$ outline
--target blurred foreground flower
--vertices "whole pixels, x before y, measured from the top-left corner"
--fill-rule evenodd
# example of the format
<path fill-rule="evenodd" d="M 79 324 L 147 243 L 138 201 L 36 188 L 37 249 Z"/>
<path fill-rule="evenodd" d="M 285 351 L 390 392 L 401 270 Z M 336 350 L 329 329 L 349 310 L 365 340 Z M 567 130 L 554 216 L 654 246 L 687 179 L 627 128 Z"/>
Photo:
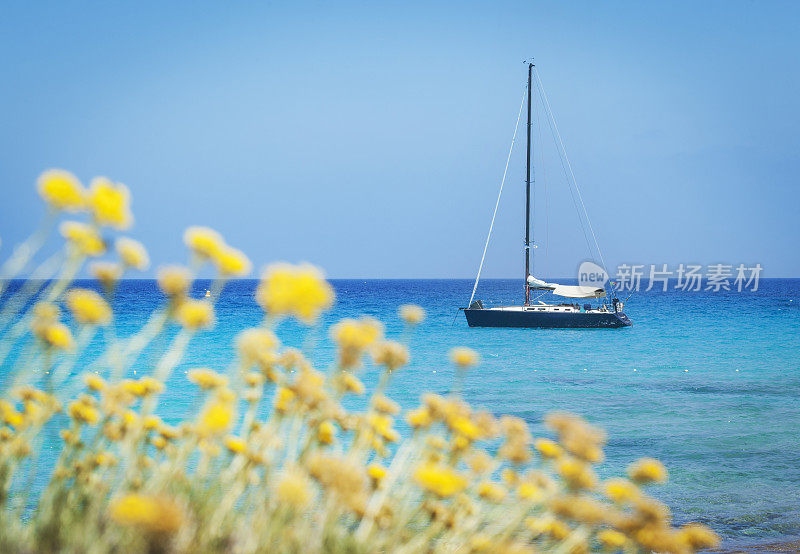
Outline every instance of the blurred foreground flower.
<path fill-rule="evenodd" d="M 718 537 L 701 524 L 672 528 L 669 508 L 648 495 L 647 486 L 667 480 L 667 471 L 659 461 L 645 458 L 629 466 L 629 477 L 599 481 L 595 468 L 603 459 L 604 433 L 576 415 L 554 412 L 544 420 L 553 436 L 534 438 L 525 420 L 475 410 L 457 394 L 467 370 L 480 364 L 478 352 L 462 346 L 449 352 L 457 377 L 450 395 L 424 394 L 420 405 L 404 411 L 388 396 L 392 374 L 410 362 L 407 343 L 385 337 L 383 324 L 372 318 L 344 319 L 330 327 L 336 361 L 323 372 L 311 340 L 303 351 L 283 346 L 274 328 L 276 321 L 290 317 L 312 326 L 333 303 L 335 294 L 318 269 L 308 265 L 272 264 L 264 273 L 254 298 L 266 312 L 263 324 L 241 332 L 222 372 L 202 367 L 173 375 L 188 347 L 203 356 L 190 341 L 214 326 L 214 305 L 229 278 L 248 274 L 251 262 L 212 229 L 193 226 L 184 237 L 191 255 L 188 265 L 162 268 L 157 277 L 165 302 L 133 333 L 118 339 L 112 311 L 114 287 L 125 271 L 148 267 L 145 247 L 129 237 L 115 240 L 119 262 L 100 261 L 91 267 L 104 292 L 69 286 L 82 263 L 107 251 L 100 227 L 125 228 L 132 222 L 128 189 L 105 178 L 94 179 L 88 193 L 71 173 L 55 170 L 42 174 L 37 187 L 52 211 L 83 211 L 87 220 L 62 223 L 66 262 L 58 276 L 34 291 L 0 289 L 0 308 L 12 311 L 13 323 L 0 328 L 0 365 L 6 373 L 0 408 L 0 552 L 520 552 L 653 551 L 683 553 L 716 546 Z M 161 402 L 185 401 L 166 395 L 165 381 L 190 380 L 197 400 L 183 419 L 165 422 L 158 415 Z M 194 271 L 206 264 L 219 272 L 206 299 L 189 297 Z M 376 390 L 354 411 L 351 396 L 367 392 L 357 372 L 369 363 L 380 376 Z M 410 305 L 399 308 L 406 338 L 426 317 L 421 307 Z M 403 438 L 395 424 L 402 416 L 411 435 Z M 208 353 L 207 365 L 220 363 L 219 356 Z"/>

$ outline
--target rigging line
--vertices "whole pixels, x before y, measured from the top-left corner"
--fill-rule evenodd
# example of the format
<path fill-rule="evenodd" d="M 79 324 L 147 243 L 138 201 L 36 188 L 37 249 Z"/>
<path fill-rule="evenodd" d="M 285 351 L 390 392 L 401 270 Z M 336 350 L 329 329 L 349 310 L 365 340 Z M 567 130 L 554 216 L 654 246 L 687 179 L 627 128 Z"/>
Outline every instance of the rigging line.
<path fill-rule="evenodd" d="M 515 141 L 527 90 L 526 85 L 523 95 L 516 122 L 514 131 L 501 182 L 499 191 L 490 226 L 476 278 L 473 289 L 468 305 L 468 308 L 472 304 L 477 288 L 485 258 L 499 205 L 500 200 L 509 165 L 511 155 Z"/>
<path fill-rule="evenodd" d="M 592 249 L 580 211 L 573 188 L 561 150 L 558 148 L 558 144 L 555 132 L 550 117 L 548 117 L 547 122 L 554 140 L 554 144 L 562 167 L 569 191 L 584 238 L 587 248 L 587 254 L 591 259 L 593 256 Z M 544 105 L 544 99 L 541 94 L 542 91 L 541 84 L 537 82 L 537 89 Z"/>
<path fill-rule="evenodd" d="M 541 78 L 536 71 L 539 82 L 539 89 L 545 101 L 548 113 L 550 117 L 553 121 L 553 125 L 560 144 L 564 154 L 565 159 L 582 207 L 597 250 L 599 256 L 604 268 L 605 268 L 605 263 L 594 231 L 579 188 L 569 161 L 559 132 L 550 108 L 549 102 L 547 98 Z"/>
<path fill-rule="evenodd" d="M 544 259 L 544 264 L 542 267 L 541 275 L 547 275 L 550 270 L 549 253 L 549 231 L 550 227 L 549 220 L 549 198 L 547 184 L 546 170 L 544 156 L 542 125 L 537 125 L 536 130 L 538 138 L 539 150 L 539 155 L 541 172 L 542 192 L 544 196 L 545 230 Z M 536 103 L 533 108 L 536 109 Z"/>

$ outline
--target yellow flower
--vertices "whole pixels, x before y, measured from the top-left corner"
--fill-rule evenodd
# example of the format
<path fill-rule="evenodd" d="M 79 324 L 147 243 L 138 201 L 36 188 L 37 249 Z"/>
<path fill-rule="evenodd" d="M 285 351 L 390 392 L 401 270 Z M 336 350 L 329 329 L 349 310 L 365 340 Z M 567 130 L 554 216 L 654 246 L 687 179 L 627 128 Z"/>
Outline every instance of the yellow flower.
<path fill-rule="evenodd" d="M 200 226 L 191 226 L 184 233 L 184 242 L 190 250 L 203 259 L 213 259 L 223 248 L 225 243 L 221 235 L 211 228 Z"/>
<path fill-rule="evenodd" d="M 105 381 L 97 375 L 93 374 L 89 374 L 84 377 L 85 383 L 90 390 L 97 391 L 101 391 L 105 389 L 107 385 Z"/>
<path fill-rule="evenodd" d="M 164 438 L 172 440 L 178 438 L 182 432 L 177 428 L 162 424 L 158 431 Z"/>
<path fill-rule="evenodd" d="M 481 435 L 480 429 L 467 417 L 463 416 L 458 416 L 451 418 L 448 422 L 448 424 L 455 433 L 471 441 L 477 440 Z"/>
<path fill-rule="evenodd" d="M 335 492 L 338 497 L 351 509 L 363 512 L 368 481 L 365 469 L 359 461 L 346 457 L 316 453 L 310 457 L 307 463 L 309 475 L 318 481 L 325 490 Z"/>
<path fill-rule="evenodd" d="M 225 446 L 231 453 L 236 454 L 241 454 L 247 451 L 247 445 L 245 441 L 238 437 L 230 436 L 225 439 Z"/>
<path fill-rule="evenodd" d="M 202 435 L 219 435 L 227 431 L 232 425 L 234 416 L 232 403 L 219 400 L 213 400 L 205 406 L 200 416 L 198 424 L 199 430 Z"/>
<path fill-rule="evenodd" d="M 32 312 L 33 316 L 31 324 L 31 328 L 34 334 L 41 340 L 46 341 L 46 335 L 48 327 L 57 322 L 61 312 L 57 306 L 49 302 L 39 302 L 34 305 Z"/>
<path fill-rule="evenodd" d="M 40 320 L 50 322 L 55 322 L 59 318 L 60 312 L 59 308 L 54 304 L 47 302 L 39 302 L 34 306 L 33 311 L 34 317 Z"/>
<path fill-rule="evenodd" d="M 390 442 L 394 442 L 399 439 L 399 435 L 397 431 L 392 428 L 392 418 L 382 414 L 372 413 L 367 416 L 367 421 L 370 427 L 377 435 Z"/>
<path fill-rule="evenodd" d="M 550 510 L 557 515 L 566 519 L 595 525 L 603 521 L 606 515 L 606 506 L 600 502 L 588 496 L 574 495 L 567 495 L 554 497 L 549 503 Z"/>
<path fill-rule="evenodd" d="M 285 413 L 288 411 L 296 397 L 295 393 L 291 390 L 285 387 L 279 387 L 276 392 L 276 397 L 274 403 L 275 410 L 279 413 Z"/>
<path fill-rule="evenodd" d="M 476 533 L 471 536 L 469 543 L 470 548 L 469 552 L 479 553 L 480 552 L 493 552 L 495 546 L 491 539 L 486 535 L 482 533 Z"/>
<path fill-rule="evenodd" d="M 375 364 L 385 366 L 388 371 L 393 371 L 407 364 L 409 360 L 409 356 L 407 348 L 398 342 L 392 341 L 383 341 L 375 345 L 372 351 L 372 357 Z"/>
<path fill-rule="evenodd" d="M 106 290 L 112 289 L 123 273 L 123 268 L 118 264 L 110 262 L 95 262 L 91 264 L 90 269 L 91 274 L 103 285 Z"/>
<path fill-rule="evenodd" d="M 604 486 L 605 495 L 610 499 L 618 503 L 628 502 L 637 499 L 640 495 L 640 491 L 636 485 L 626 479 L 620 478 L 616 478 L 607 480 Z"/>
<path fill-rule="evenodd" d="M 138 241 L 125 237 L 116 240 L 116 249 L 122 261 L 127 266 L 142 271 L 146 270 L 149 265 L 149 256 L 144 246 Z"/>
<path fill-rule="evenodd" d="M 168 266 L 159 270 L 158 275 L 158 283 L 161 290 L 169 297 L 181 297 L 186 294 L 191 284 L 192 280 L 190 273 L 186 268 L 179 266 Z"/>
<path fill-rule="evenodd" d="M 144 377 L 139 380 L 139 382 L 144 389 L 144 395 L 147 395 L 160 392 L 164 389 L 163 383 L 156 379 L 151 377 Z"/>
<path fill-rule="evenodd" d="M 544 516 L 538 518 L 530 517 L 525 520 L 526 526 L 537 536 L 542 534 L 546 534 L 559 541 L 562 541 L 570 535 L 571 529 L 563 522 L 550 516 Z"/>
<path fill-rule="evenodd" d="M 287 316 L 293 316 L 307 324 L 315 323 L 321 312 L 332 306 L 334 299 L 334 293 L 332 287 L 325 280 L 321 272 L 313 266 L 306 264 L 295 266 L 287 264 L 275 264 L 268 267 L 262 278 L 256 293 L 256 300 L 268 314 L 278 317 Z"/>
<path fill-rule="evenodd" d="M 343 372 L 341 379 L 344 386 L 344 390 L 359 395 L 363 394 L 365 390 L 364 384 L 355 376 L 350 373 Z"/>
<path fill-rule="evenodd" d="M 457 366 L 463 368 L 467 368 L 476 365 L 479 361 L 479 357 L 476 351 L 470 348 L 464 347 L 455 347 L 450 352 L 450 357 L 452 362 Z"/>
<path fill-rule="evenodd" d="M 0 415 L 5 423 L 16 428 L 23 426 L 24 422 L 23 416 L 16 410 L 12 404 L 4 400 L 0 400 Z"/>
<path fill-rule="evenodd" d="M 409 411 L 406 417 L 406 421 L 411 427 L 418 428 L 427 428 L 432 422 L 431 415 L 427 408 L 421 407 L 417 409 Z"/>
<path fill-rule="evenodd" d="M 110 467 L 116 465 L 118 462 L 115 456 L 109 452 L 101 451 L 94 458 L 93 462 L 95 466 L 102 467 Z"/>
<path fill-rule="evenodd" d="M 488 471 L 493 465 L 493 459 L 486 451 L 479 449 L 472 452 L 467 459 L 467 464 L 472 471 L 479 474 Z"/>
<path fill-rule="evenodd" d="M 563 459 L 557 466 L 558 472 L 564 479 L 567 485 L 573 489 L 590 489 L 594 487 L 596 482 L 596 477 L 590 466 L 580 460 L 572 459 Z"/>
<path fill-rule="evenodd" d="M 427 490 L 441 497 L 448 497 L 460 492 L 466 488 L 468 481 L 460 474 L 447 465 L 429 462 L 426 462 L 417 467 L 414 474 L 414 478 L 418 484 Z"/>
<path fill-rule="evenodd" d="M 372 404 L 374 409 L 379 412 L 390 415 L 396 415 L 400 410 L 400 406 L 396 403 L 387 397 L 383 395 L 376 395 L 372 400 Z"/>
<path fill-rule="evenodd" d="M 605 529 L 597 533 L 597 538 L 606 550 L 616 551 L 622 549 L 625 545 L 627 541 L 627 537 L 621 532 L 611 529 Z"/>
<path fill-rule="evenodd" d="M 370 317 L 363 317 L 357 320 L 348 318 L 340 321 L 331 328 L 331 336 L 340 347 L 345 348 L 354 348 L 362 350 L 374 343 L 382 337 L 383 333 L 383 327 L 381 323 L 375 319 Z"/>
<path fill-rule="evenodd" d="M 123 391 L 127 393 L 136 397 L 140 397 L 144 396 L 146 390 L 144 386 L 139 382 L 135 380 L 131 379 L 126 379 L 120 384 Z"/>
<path fill-rule="evenodd" d="M 42 173 L 38 179 L 37 186 L 40 196 L 52 207 L 58 210 L 72 211 L 76 211 L 82 208 L 85 204 L 85 191 L 77 178 L 71 173 L 64 170 L 52 169 Z"/>
<path fill-rule="evenodd" d="M 301 369 L 292 387 L 292 389 L 303 403 L 311 407 L 315 406 L 326 399 L 326 392 L 323 387 L 325 382 L 325 378 L 323 374 L 308 366 Z"/>
<path fill-rule="evenodd" d="M 97 232 L 95 228 L 83 223 L 74 221 L 66 221 L 61 224 L 60 229 L 61 235 L 67 240 L 74 250 L 84 256 L 88 256 L 93 257 L 102 255 L 105 251 L 105 243 Z"/>
<path fill-rule="evenodd" d="M 237 338 L 237 347 L 244 366 L 248 368 L 258 361 L 263 358 L 265 354 L 271 353 L 279 347 L 280 343 L 277 337 L 272 331 L 262 328 L 253 328 L 244 330 Z"/>
<path fill-rule="evenodd" d="M 536 440 L 535 447 L 543 458 L 552 459 L 559 458 L 563 453 L 561 447 L 555 442 L 549 439 L 542 438 Z"/>
<path fill-rule="evenodd" d="M 311 500 L 313 493 L 311 481 L 302 470 L 295 468 L 291 468 L 284 471 L 277 482 L 276 489 L 276 496 L 280 502 L 285 503 L 294 508 L 302 508 L 308 505 Z"/>
<path fill-rule="evenodd" d="M 251 371 L 244 375 L 244 380 L 247 385 L 251 387 L 257 387 L 263 383 L 265 378 L 263 374 L 257 372 Z"/>
<path fill-rule="evenodd" d="M 99 225 L 110 226 L 120 229 L 126 229 L 132 224 L 132 215 L 130 211 L 130 195 L 126 186 L 120 183 L 114 183 L 106 177 L 97 177 L 91 181 L 88 201 L 89 207 L 95 222 Z"/>
<path fill-rule="evenodd" d="M 661 462 L 653 458 L 643 458 L 632 464 L 628 469 L 628 473 L 633 481 L 641 484 L 654 483 L 662 483 L 666 482 L 668 476 L 667 471 Z"/>
<path fill-rule="evenodd" d="M 517 494 L 521 499 L 525 500 L 534 501 L 538 501 L 542 500 L 544 496 L 540 488 L 532 483 L 528 482 L 524 482 L 519 485 L 517 490 Z"/>
<path fill-rule="evenodd" d="M 228 382 L 227 378 L 210 369 L 204 368 L 199 368 L 188 371 L 188 379 L 204 389 L 212 389 L 226 386 Z"/>
<path fill-rule="evenodd" d="M 185 299 L 177 309 L 176 318 L 186 328 L 194 330 L 202 329 L 211 327 L 215 320 L 213 307 L 212 303 L 204 300 L 190 299 Z"/>
<path fill-rule="evenodd" d="M 77 401 L 69 404 L 69 414 L 72 419 L 79 423 L 83 423 L 92 425 L 96 424 L 99 419 L 99 414 L 98 410 L 88 403 L 84 401 Z"/>
<path fill-rule="evenodd" d="M 308 365 L 308 362 L 300 350 L 291 347 L 284 350 L 279 359 L 279 363 L 287 369 L 291 369 L 302 368 Z"/>
<path fill-rule="evenodd" d="M 24 386 L 15 390 L 14 393 L 22 400 L 26 402 L 29 401 L 44 405 L 52 402 L 55 399 L 50 395 L 40 390 L 30 386 Z"/>
<path fill-rule="evenodd" d="M 387 468 L 381 464 L 375 463 L 371 463 L 367 468 L 367 474 L 372 481 L 373 485 L 376 489 L 385 478 L 388 472 Z"/>
<path fill-rule="evenodd" d="M 61 323 L 54 323 L 47 326 L 44 330 L 44 340 L 47 345 L 57 349 L 64 350 L 72 348 L 73 344 L 73 340 L 72 335 L 67 326 Z"/>
<path fill-rule="evenodd" d="M 104 299 L 93 290 L 76 288 L 70 290 L 66 296 L 66 302 L 68 307 L 76 320 L 80 323 L 90 325 L 107 324 L 111 319 L 111 309 Z"/>
<path fill-rule="evenodd" d="M 418 305 L 406 304 L 399 307 L 399 315 L 404 322 L 410 325 L 416 325 L 424 321 L 426 314 L 424 309 Z"/>
<path fill-rule="evenodd" d="M 219 251 L 215 253 L 213 260 L 221 274 L 227 276 L 242 277 L 248 275 L 252 269 L 252 264 L 245 254 L 239 250 L 228 246 L 223 246 Z"/>
<path fill-rule="evenodd" d="M 335 427 L 332 422 L 326 420 L 319 425 L 317 429 L 317 439 L 320 443 L 325 444 L 332 444 L 335 439 L 336 433 Z"/>
<path fill-rule="evenodd" d="M 478 484 L 477 492 L 480 497 L 495 503 L 501 502 L 505 497 L 507 493 L 506 489 L 501 484 L 487 481 Z"/>
<path fill-rule="evenodd" d="M 141 419 L 138 413 L 132 410 L 126 410 L 122 416 L 122 421 L 124 425 L 127 429 L 134 429 L 138 427 L 141 421 Z"/>
<path fill-rule="evenodd" d="M 698 524 L 689 524 L 678 530 L 678 539 L 685 544 L 688 544 L 691 549 L 696 550 L 704 550 L 717 547 L 720 542 L 719 536 L 706 526 Z"/>
<path fill-rule="evenodd" d="M 113 520 L 120 525 L 136 527 L 148 532 L 158 534 L 167 534 L 176 532 L 180 527 L 183 521 L 183 515 L 181 510 L 175 502 L 168 498 L 137 494 L 129 494 L 113 501 L 110 506 L 110 515 Z"/>
<path fill-rule="evenodd" d="M 345 369 L 350 369 L 360 366 L 362 354 L 366 348 L 381 338 L 383 333 L 382 325 L 376 319 L 365 317 L 358 320 L 352 319 L 344 319 L 332 327 L 331 332 L 332 337 L 339 347 L 339 366 Z"/>
<path fill-rule="evenodd" d="M 142 421 L 142 425 L 145 430 L 154 430 L 158 429 L 163 425 L 161 420 L 158 416 L 152 415 L 144 417 Z"/>

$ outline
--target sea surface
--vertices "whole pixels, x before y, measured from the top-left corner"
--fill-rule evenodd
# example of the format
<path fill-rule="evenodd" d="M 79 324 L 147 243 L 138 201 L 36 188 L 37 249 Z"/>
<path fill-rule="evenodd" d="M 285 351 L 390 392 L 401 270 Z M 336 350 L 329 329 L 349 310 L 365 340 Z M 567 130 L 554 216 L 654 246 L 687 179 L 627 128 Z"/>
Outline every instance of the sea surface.
<path fill-rule="evenodd" d="M 429 316 L 410 338 L 411 364 L 396 374 L 388 395 L 407 408 L 415 405 L 424 391 L 449 392 L 455 379 L 446 355 L 452 346 L 470 346 L 480 353 L 482 362 L 465 377 L 464 396 L 474 407 L 525 418 L 537 434 L 548 433 L 541 424 L 545 414 L 554 410 L 574 410 L 610 434 L 600 476 L 621 475 L 629 463 L 644 455 L 660 458 L 670 471 L 669 483 L 652 491 L 672 508 L 675 522 L 704 521 L 724 537 L 724 546 L 735 547 L 800 537 L 800 279 L 762 279 L 757 292 L 692 292 L 655 290 L 633 294 L 624 309 L 635 325 L 626 329 L 561 330 L 468 328 L 459 307 L 467 305 L 473 282 L 465 280 L 334 280 L 337 298 L 335 310 L 312 332 L 292 322 L 281 323 L 277 330 L 284 344 L 305 348 L 318 367 L 328 367 L 336 354 L 328 338 L 328 327 L 340 318 L 367 315 L 383 320 L 389 337 L 399 338 L 403 329 L 396 310 L 403 303 L 420 304 Z M 264 315 L 253 300 L 256 281 L 237 281 L 226 286 L 217 305 L 217 327 L 194 338 L 182 365 L 172 374 L 160 411 L 167 420 L 178 420 L 197 404 L 196 388 L 186 380 L 185 370 L 202 365 L 224 371 L 232 361 L 234 337 L 242 329 L 259 324 Z M 153 281 L 122 281 L 114 306 L 117 334 L 125 337 L 136 331 L 163 300 Z M 522 293 L 521 281 L 483 280 L 476 295 L 489 305 L 518 304 Z M 147 371 L 169 340 L 167 336 L 144 353 L 137 363 L 137 375 Z M 376 384 L 377 371 L 367 367 L 362 376 L 368 386 Z M 209 284 L 197 281 L 192 294 L 200 298 Z M 89 347 L 98 353 L 102 345 L 99 339 Z"/>

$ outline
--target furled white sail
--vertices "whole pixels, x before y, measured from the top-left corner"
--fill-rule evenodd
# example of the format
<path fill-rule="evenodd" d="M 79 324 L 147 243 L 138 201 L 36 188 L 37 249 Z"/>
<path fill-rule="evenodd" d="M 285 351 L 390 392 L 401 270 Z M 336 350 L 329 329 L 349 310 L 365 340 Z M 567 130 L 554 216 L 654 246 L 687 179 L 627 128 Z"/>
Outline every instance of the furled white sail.
<path fill-rule="evenodd" d="M 550 290 L 554 289 L 558 285 L 553 283 L 548 283 L 542 280 L 536 278 L 532 275 L 529 275 L 527 279 L 528 284 L 531 288 L 538 289 L 546 289 Z"/>
<path fill-rule="evenodd" d="M 591 287 L 563 285 L 555 283 L 549 283 L 530 275 L 527 280 L 528 284 L 532 289 L 543 290 L 551 290 L 555 295 L 572 298 L 600 298 L 606 296 L 604 289 Z"/>

